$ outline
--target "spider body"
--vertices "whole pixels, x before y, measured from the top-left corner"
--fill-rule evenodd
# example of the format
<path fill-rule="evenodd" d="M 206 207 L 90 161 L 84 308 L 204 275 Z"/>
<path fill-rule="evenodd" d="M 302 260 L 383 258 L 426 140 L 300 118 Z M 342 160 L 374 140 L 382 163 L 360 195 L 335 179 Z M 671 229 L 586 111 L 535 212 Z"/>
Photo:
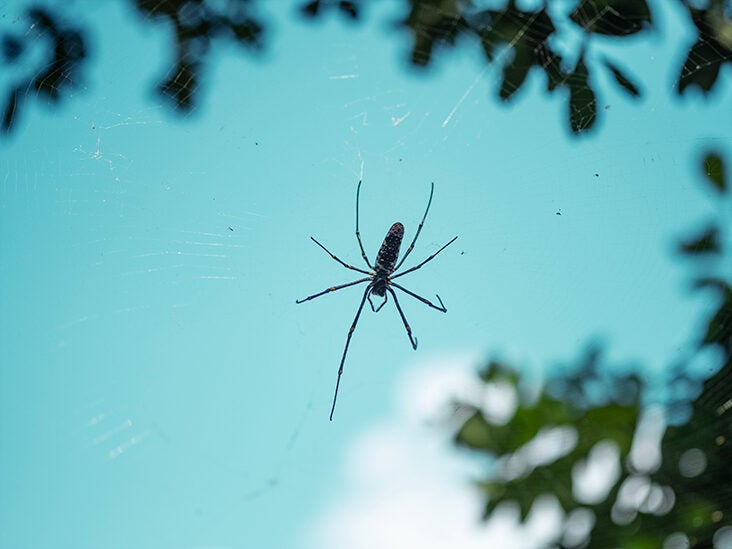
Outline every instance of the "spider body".
<path fill-rule="evenodd" d="M 387 288 L 389 276 L 393 273 L 400 249 L 404 233 L 404 228 L 402 224 L 398 222 L 392 225 L 387 234 L 377 255 L 374 267 L 375 277 L 371 293 L 384 298 Z"/>
<path fill-rule="evenodd" d="M 457 239 L 455 237 L 422 262 L 402 272 L 395 274 L 413 249 L 422 228 L 431 204 L 435 184 L 432 182 L 430 195 L 425 212 L 416 232 L 415 236 L 402 258 L 398 261 L 399 253 L 404 234 L 404 226 L 398 222 L 393 224 L 387 234 L 372 266 L 369 261 L 362 244 L 359 229 L 359 203 L 361 180 L 357 186 L 356 208 L 356 235 L 362 256 L 370 271 L 367 271 L 347 264 L 333 254 L 323 245 L 311 236 L 312 240 L 335 260 L 347 269 L 359 272 L 368 276 L 352 282 L 330 287 L 325 290 L 296 301 L 298 304 L 344 288 L 367 282 L 360 304 L 352 324 L 348 332 L 345 346 L 340 363 L 330 416 L 332 422 L 343 368 L 350 341 L 367 299 L 373 312 L 378 312 L 386 303 L 390 294 L 393 298 L 395 306 L 401 318 L 413 349 L 417 349 L 417 339 L 412 336 L 412 332 L 393 288 L 396 288 L 430 307 L 442 312 L 448 312 L 438 294 L 439 306 L 396 283 L 394 279 L 419 269 Z M 371 299 L 371 295 L 383 296 L 383 301 L 376 308 Z"/>

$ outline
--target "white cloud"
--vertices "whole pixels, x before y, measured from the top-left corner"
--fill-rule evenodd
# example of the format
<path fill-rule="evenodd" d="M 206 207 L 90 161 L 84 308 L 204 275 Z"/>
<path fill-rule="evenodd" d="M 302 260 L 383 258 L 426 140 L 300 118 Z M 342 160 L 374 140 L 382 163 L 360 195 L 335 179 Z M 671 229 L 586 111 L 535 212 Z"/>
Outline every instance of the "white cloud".
<path fill-rule="evenodd" d="M 510 505 L 501 505 L 487 522 L 480 521 L 484 500 L 470 482 L 476 479 L 485 465 L 455 451 L 451 443 L 451 432 L 438 420 L 446 417 L 446 407 L 456 397 L 479 403 L 482 397 L 471 369 L 480 362 L 474 357 L 453 357 L 422 363 L 407 371 L 397 390 L 398 411 L 396 416 L 357 435 L 347 453 L 339 484 L 343 487 L 338 498 L 316 520 L 307 536 L 308 546 L 314 549 L 401 549 L 412 547 L 423 549 L 507 547 L 516 548 L 542 547 L 556 532 L 563 513 L 552 498 L 544 499 L 533 509 L 526 526 L 519 526 L 517 507 Z"/>

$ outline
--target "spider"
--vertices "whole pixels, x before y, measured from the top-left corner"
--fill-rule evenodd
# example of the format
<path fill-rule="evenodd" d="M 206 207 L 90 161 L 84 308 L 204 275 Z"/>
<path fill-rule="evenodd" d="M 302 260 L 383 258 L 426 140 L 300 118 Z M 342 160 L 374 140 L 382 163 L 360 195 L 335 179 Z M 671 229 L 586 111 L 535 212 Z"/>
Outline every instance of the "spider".
<path fill-rule="evenodd" d="M 423 226 L 431 204 L 434 190 L 434 183 L 431 184 L 431 190 L 427 206 L 414 238 L 399 262 L 397 263 L 400 248 L 404 233 L 404 226 L 398 222 L 394 223 L 389 230 L 376 257 L 374 265 L 370 263 L 363 246 L 359 230 L 359 203 L 361 180 L 357 185 L 356 207 L 356 234 L 362 257 L 370 270 L 368 271 L 347 264 L 332 253 L 311 235 L 311 239 L 333 259 L 347 269 L 362 273 L 368 276 L 355 281 L 335 286 L 296 301 L 299 304 L 341 289 L 367 282 L 359 307 L 348 333 L 338 371 L 337 380 L 329 419 L 332 421 L 337 399 L 339 386 L 346 356 L 352 336 L 367 299 L 374 313 L 379 312 L 386 303 L 390 294 L 402 320 L 413 349 L 417 349 L 417 338 L 412 336 L 412 331 L 403 312 L 393 288 L 396 288 L 430 307 L 444 313 L 448 312 L 440 297 L 436 294 L 439 306 L 396 283 L 395 279 L 419 269 L 434 258 L 458 238 L 455 237 L 422 262 L 402 272 L 395 274 L 412 251 Z M 384 300 L 376 307 L 371 298 L 372 294 L 380 297 Z"/>

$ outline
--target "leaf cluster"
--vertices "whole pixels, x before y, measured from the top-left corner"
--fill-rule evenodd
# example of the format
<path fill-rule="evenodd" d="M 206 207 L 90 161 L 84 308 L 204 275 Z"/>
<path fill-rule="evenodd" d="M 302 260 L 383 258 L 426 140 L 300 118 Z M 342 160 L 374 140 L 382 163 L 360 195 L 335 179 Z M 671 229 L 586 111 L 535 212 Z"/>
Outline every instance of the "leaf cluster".
<path fill-rule="evenodd" d="M 588 533 L 578 539 L 570 532 L 570 520 L 556 544 L 562 547 L 618 547 L 659 548 L 672 533 L 682 533 L 691 547 L 712 547 L 721 528 L 732 518 L 732 385 L 732 286 L 724 274 L 701 277 L 693 282 L 696 289 L 716 292 L 720 299 L 708 319 L 696 349 L 701 358 L 713 351 L 723 358 L 720 370 L 710 364 L 710 376 L 699 391 L 694 391 L 696 382 L 685 371 L 685 363 L 674 367 L 671 383 L 688 388 L 686 395 L 666 402 L 669 416 L 674 416 L 674 408 L 691 406 L 690 417 L 685 422 L 667 427 L 660 442 L 662 461 L 653 468 L 638 469 L 630 455 L 635 441 L 643 435 L 637 430 L 643 411 L 644 382 L 634 374 L 612 374 L 621 370 L 603 364 L 601 348 L 593 344 L 567 373 L 555 373 L 535 396 L 521 389 L 521 377 L 513 368 L 493 361 L 479 374 L 484 385 L 509 384 L 519 396 L 515 412 L 508 422 L 492 421 L 483 408 L 469 403 L 457 403 L 458 416 L 464 418 L 456 432 L 455 443 L 489 458 L 497 466 L 479 485 L 486 497 L 485 512 L 486 518 L 504 501 L 516 502 L 524 521 L 539 496 L 552 493 L 569 517 L 578 510 L 590 510 L 595 521 Z M 603 441 L 612 441 L 618 453 L 622 470 L 605 497 L 599 502 L 581 501 L 576 491 L 575 467 L 588 461 L 593 448 Z M 723 255 L 727 223 L 712 223 L 712 230 L 682 243 L 679 250 L 694 261 Z M 544 431 L 561 427 L 573 430 L 577 439 L 559 456 L 536 457 L 536 441 Z M 726 198 L 728 183 L 721 154 L 709 153 L 702 162 L 704 176 L 721 200 Z M 525 449 L 534 444 L 534 461 L 525 459 Z"/>
<path fill-rule="evenodd" d="M 498 96 L 501 100 L 508 101 L 520 90 L 532 69 L 545 74 L 547 93 L 568 90 L 569 98 L 567 116 L 572 133 L 578 134 L 592 128 L 598 117 L 597 74 L 605 69 L 623 91 L 633 98 L 641 98 L 641 87 L 613 60 L 588 54 L 595 43 L 601 43 L 609 37 L 619 40 L 650 33 L 653 29 L 652 13 L 645 0 L 579 0 L 567 16 L 547 2 L 536 11 L 519 9 L 515 0 L 509 0 L 502 9 L 476 9 L 474 3 L 457 0 L 412 0 L 410 13 L 403 23 L 413 33 L 412 63 L 425 67 L 432 61 L 436 47 L 453 46 L 461 34 L 476 37 L 480 41 L 487 63 L 500 63 L 502 75 Z M 715 0 L 702 9 L 683 4 L 698 33 L 697 39 L 689 49 L 685 61 L 679 69 L 676 90 L 681 94 L 691 87 L 696 87 L 705 93 L 711 90 L 717 81 L 721 66 L 732 61 L 732 21 L 728 3 L 724 0 Z M 579 33 L 582 37 L 576 52 L 560 52 L 553 44 L 567 42 L 566 36 Z"/>
<path fill-rule="evenodd" d="M 577 134 L 593 128 L 598 118 L 598 75 L 604 72 L 631 98 L 642 97 L 641 86 L 617 62 L 600 55 L 592 55 L 592 48 L 609 38 L 626 41 L 654 30 L 652 13 L 645 0 L 577 0 L 569 13 L 555 0 L 534 11 L 521 9 L 515 0 L 507 0 L 501 9 L 483 9 L 470 0 L 405 0 L 406 16 L 396 26 L 412 35 L 411 61 L 414 66 L 425 67 L 433 62 L 436 49 L 454 46 L 463 37 L 471 37 L 481 45 L 486 62 L 499 65 L 502 75 L 498 96 L 503 102 L 512 100 L 526 82 L 529 74 L 534 70 L 545 74 L 547 94 L 561 92 L 568 95 L 566 116 L 572 133 Z M 251 52 L 261 51 L 266 45 L 268 24 L 262 16 L 255 0 L 127 0 L 145 23 L 155 21 L 172 30 L 172 64 L 157 86 L 157 92 L 180 112 L 187 112 L 194 108 L 202 85 L 202 77 L 214 42 L 232 42 Z M 34 89 L 55 102 L 81 78 L 89 57 L 88 30 L 80 20 L 66 21 L 61 15 L 45 8 L 31 7 L 26 15 L 36 30 L 45 35 L 49 46 L 30 74 L 7 90 L 0 129 L 5 134 L 12 130 L 27 90 Z M 732 21 L 729 0 L 709 0 L 702 8 L 690 0 L 679 0 L 698 34 L 678 72 L 676 88 L 680 95 L 694 87 L 706 93 L 713 89 L 724 65 L 732 61 Z M 332 12 L 340 13 L 346 21 L 356 22 L 363 19 L 367 0 L 307 0 L 299 3 L 299 12 L 305 21 L 313 21 Z M 17 64 L 31 46 L 36 36 L 5 33 L 0 36 L 5 63 Z M 556 44 L 577 44 L 576 51 L 558 50 Z"/>

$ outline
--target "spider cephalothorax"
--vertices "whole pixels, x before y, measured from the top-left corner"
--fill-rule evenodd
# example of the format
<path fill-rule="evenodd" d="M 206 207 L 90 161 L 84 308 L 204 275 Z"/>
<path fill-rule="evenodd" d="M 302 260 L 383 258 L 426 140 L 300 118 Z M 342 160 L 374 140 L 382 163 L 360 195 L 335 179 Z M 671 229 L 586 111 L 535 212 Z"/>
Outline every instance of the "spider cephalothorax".
<path fill-rule="evenodd" d="M 442 312 L 447 311 L 438 294 L 439 306 L 403 287 L 394 281 L 394 279 L 419 269 L 456 240 L 456 236 L 421 263 L 398 274 L 393 274 L 399 269 L 413 249 L 422 228 L 431 204 L 434 188 L 433 182 L 427 206 L 414 238 L 399 262 L 397 262 L 402 240 L 404 235 L 404 226 L 398 222 L 393 224 L 388 232 L 372 266 L 364 250 L 359 231 L 359 201 L 361 181 L 359 181 L 357 189 L 356 220 L 356 235 L 363 259 L 371 271 L 367 271 L 347 264 L 333 254 L 313 237 L 310 238 L 336 261 L 348 269 L 362 273 L 369 276 L 355 281 L 335 286 L 297 301 L 298 304 L 340 289 L 368 282 L 355 317 L 347 335 L 347 339 L 340 364 L 330 417 L 331 422 L 333 416 L 344 363 L 350 341 L 367 298 L 373 311 L 378 312 L 386 303 L 390 294 L 393 298 L 395 305 L 404 325 L 413 348 L 417 349 L 417 340 L 412 336 L 412 332 L 392 287 L 396 288 L 429 306 Z M 376 295 L 385 299 L 375 308 L 370 295 Z"/>

